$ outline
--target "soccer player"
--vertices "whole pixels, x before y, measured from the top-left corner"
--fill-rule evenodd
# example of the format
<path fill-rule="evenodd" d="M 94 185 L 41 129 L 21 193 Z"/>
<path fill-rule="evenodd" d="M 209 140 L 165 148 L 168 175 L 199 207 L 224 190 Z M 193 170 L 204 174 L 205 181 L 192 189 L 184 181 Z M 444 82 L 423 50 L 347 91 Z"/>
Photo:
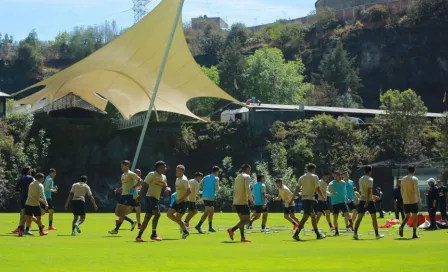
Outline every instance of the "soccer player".
<path fill-rule="evenodd" d="M 294 201 L 293 194 L 287 186 L 283 184 L 282 180 L 278 178 L 275 182 L 277 187 L 279 191 L 279 196 L 273 200 L 283 200 L 284 206 L 284 218 L 288 221 L 293 224 L 293 230 L 297 229 L 299 225 L 299 221 L 297 217 L 295 216 L 294 205 Z"/>
<path fill-rule="evenodd" d="M 227 231 L 231 240 L 234 240 L 234 232 L 238 229 L 240 230 L 241 238 L 241 242 L 251 242 L 250 240 L 246 239 L 244 231 L 245 225 L 250 222 L 250 211 L 248 203 L 252 204 L 250 187 L 251 179 L 250 175 L 251 173 L 251 168 L 249 164 L 245 164 L 241 167 L 240 174 L 236 178 L 234 182 L 233 195 L 233 202 L 232 209 L 238 213 L 239 220 L 238 224 L 233 227 L 228 229 Z"/>
<path fill-rule="evenodd" d="M 20 215 L 19 224 L 17 228 L 11 232 L 15 233 L 19 233 L 20 231 L 20 226 L 24 226 L 25 224 L 25 214 L 24 216 L 25 203 L 27 199 L 28 195 L 28 190 L 29 186 L 34 180 L 34 179 L 31 175 L 31 167 L 27 166 L 22 169 L 22 175 L 17 181 L 16 187 L 16 191 L 19 192 L 19 198 L 21 210 Z M 36 222 L 36 220 L 34 216 L 32 221 Z M 24 234 L 28 234 L 27 230 L 26 232 L 25 230 Z"/>
<path fill-rule="evenodd" d="M 137 186 L 139 187 L 135 187 L 133 191 L 132 190 L 133 198 L 132 209 L 135 211 L 136 215 L 136 219 L 138 227 L 138 229 L 141 229 L 141 204 L 138 198 L 138 196 L 140 192 L 141 186 Z M 141 183 L 142 183 L 141 174 L 142 176 L 141 170 L 139 169 L 135 169 L 134 172 L 139 178 Z"/>
<path fill-rule="evenodd" d="M 347 205 L 349 210 L 352 214 L 352 221 L 355 222 L 357 216 L 357 212 L 356 207 L 354 201 L 354 185 L 352 180 L 350 180 L 350 174 L 347 170 L 343 175 L 344 181 L 346 183 L 347 195 Z M 349 223 L 347 219 L 348 218 L 345 218 L 345 222 L 347 231 L 349 230 Z"/>
<path fill-rule="evenodd" d="M 196 205 L 197 197 L 199 194 L 200 184 L 204 178 L 203 173 L 199 172 L 195 172 L 195 178 L 188 181 L 191 189 L 191 194 L 188 196 L 187 207 L 189 211 L 185 220 L 185 224 L 189 229 L 189 223 L 192 218 L 196 215 L 198 211 Z"/>
<path fill-rule="evenodd" d="M 43 230 L 43 226 L 41 220 L 41 212 L 40 205 L 41 201 L 44 205 L 44 209 L 48 209 L 48 204 L 45 196 L 43 184 L 45 176 L 41 173 L 37 173 L 35 177 L 35 181 L 31 182 L 29 186 L 27 199 L 25 203 L 25 209 L 24 213 L 26 218 L 27 226 L 27 231 L 32 237 L 33 235 L 28 229 L 31 224 L 33 216 L 35 216 L 39 227 L 40 236 L 44 236 L 49 233 Z M 21 231 L 19 232 L 19 236 L 22 236 L 24 226 L 20 226 Z"/>
<path fill-rule="evenodd" d="M 408 168 L 408 175 L 402 179 L 401 188 L 401 193 L 403 198 L 405 217 L 399 229 L 399 235 L 403 238 L 403 231 L 404 227 L 412 214 L 413 222 L 413 234 L 412 239 L 416 239 L 421 238 L 417 235 L 418 219 L 418 213 L 419 209 L 422 209 L 422 204 L 420 196 L 419 187 L 419 181 L 415 174 L 415 168 L 412 164 Z"/>
<path fill-rule="evenodd" d="M 87 194 L 94 207 L 95 211 L 97 211 L 98 207 L 95 202 L 95 200 L 91 192 L 90 188 L 87 184 L 87 176 L 81 176 L 78 183 L 73 184 L 65 205 L 65 209 L 67 212 L 70 201 L 71 202 L 73 211 L 73 215 L 74 217 L 72 223 L 72 236 L 76 236 L 75 228 L 78 233 L 81 233 L 80 225 L 84 222 L 86 217 L 85 206 L 85 195 Z M 79 217 L 81 219 L 78 221 Z"/>
<path fill-rule="evenodd" d="M 45 192 L 45 196 L 48 204 L 49 222 L 48 230 L 56 230 L 56 229 L 53 225 L 54 206 L 52 200 L 52 193 L 57 193 L 58 188 L 56 187 L 58 186 L 54 186 L 54 180 L 56 176 L 56 170 L 52 168 L 49 170 L 49 174 L 45 179 L 45 180 L 43 184 Z M 41 208 L 44 208 L 43 204 L 41 204 Z"/>
<path fill-rule="evenodd" d="M 257 178 L 257 183 L 253 186 L 254 208 L 254 213 L 250 220 L 250 221 L 247 227 L 248 227 L 249 230 L 251 228 L 254 221 L 258 220 L 261 216 L 262 214 L 262 220 L 261 231 L 264 232 L 266 228 L 266 224 L 268 216 L 268 212 L 266 200 L 266 193 L 265 176 L 263 175 L 258 175 Z"/>
<path fill-rule="evenodd" d="M 437 180 L 437 184 L 439 189 L 439 206 L 442 219 L 443 220 L 447 220 L 447 213 L 446 204 L 446 200 L 448 197 L 448 190 L 446 186 L 442 184 L 441 179 Z"/>
<path fill-rule="evenodd" d="M 140 180 L 138 176 L 134 172 L 130 171 L 130 161 L 125 160 L 121 162 L 121 169 L 123 173 L 121 177 L 122 189 L 121 196 L 119 202 L 116 206 L 115 215 L 119 217 L 118 221 L 115 228 L 107 233 L 114 235 L 117 234 L 122 224 L 126 217 L 127 213 L 128 213 L 133 202 L 133 197 L 132 192 L 136 186 L 140 185 Z M 135 229 L 136 222 L 129 220 L 133 222 L 131 230 Z"/>
<path fill-rule="evenodd" d="M 322 176 L 322 178 L 319 182 L 320 189 L 322 193 L 322 197 L 318 195 L 318 201 L 316 209 L 317 211 L 317 220 L 316 218 L 317 224 L 318 224 L 323 213 L 325 213 L 325 216 L 330 229 L 334 227 L 333 226 L 331 222 L 330 213 L 327 200 L 327 190 L 329 179 L 329 174 L 328 172 L 324 172 Z"/>
<path fill-rule="evenodd" d="M 437 210 L 439 195 L 439 189 L 436 184 L 435 178 L 431 178 L 427 180 L 428 184 L 430 187 L 427 196 L 427 200 L 428 212 L 430 219 L 430 225 L 429 230 L 438 230 L 438 229 L 435 218 Z"/>
<path fill-rule="evenodd" d="M 380 187 L 377 187 L 376 191 L 377 193 L 377 198 L 376 203 L 378 204 L 379 208 L 380 217 L 378 218 L 384 218 L 385 212 L 384 213 L 382 202 L 383 204 L 383 193 Z"/>
<path fill-rule="evenodd" d="M 341 211 L 349 222 L 349 228 L 353 230 L 353 222 L 348 212 L 347 202 L 347 193 L 345 181 L 341 180 L 341 175 L 338 171 L 334 175 L 335 180 L 334 180 L 328 185 L 327 192 L 330 195 L 333 208 L 333 218 L 334 220 L 333 225 L 335 229 L 335 233 L 334 236 L 339 236 L 338 223 L 338 216 Z"/>
<path fill-rule="evenodd" d="M 192 191 L 191 190 L 188 179 L 184 174 L 186 168 L 182 165 L 178 165 L 176 168 L 176 177 L 177 177 L 175 185 L 176 187 L 176 200 L 172 208 L 169 207 L 167 215 L 171 220 L 179 225 L 183 232 L 182 239 L 185 239 L 190 235 L 182 219 L 183 215 L 185 214 L 187 203 L 188 198 Z"/>
<path fill-rule="evenodd" d="M 205 209 L 203 214 L 199 222 L 195 227 L 195 228 L 199 233 L 203 233 L 201 227 L 204 222 L 208 217 L 209 227 L 209 232 L 217 232 L 213 227 L 212 223 L 213 219 L 213 216 L 215 212 L 215 203 L 216 193 L 220 190 L 219 179 L 220 168 L 215 165 L 212 169 L 212 174 L 209 175 L 203 178 L 201 185 L 202 189 L 202 198 L 204 203 Z"/>
<path fill-rule="evenodd" d="M 324 197 L 321 191 L 319 183 L 319 179 L 317 175 L 315 175 L 316 167 L 314 164 L 308 164 L 306 168 L 307 168 L 307 173 L 300 177 L 297 186 L 293 195 L 293 199 L 297 196 L 300 191 L 302 191 L 302 202 L 304 214 L 300 223 L 293 236 L 293 239 L 300 241 L 299 235 L 301 231 L 304 227 L 308 219 L 311 218 L 312 226 L 316 235 L 316 239 L 323 239 L 327 237 L 319 233 L 317 225 L 316 217 L 314 211 L 314 206 L 316 202 L 313 197 L 316 191 L 321 199 Z"/>
<path fill-rule="evenodd" d="M 401 217 L 403 221 L 405 217 L 403 207 L 403 199 L 401 193 L 401 179 L 397 179 L 396 187 L 394 190 L 394 200 L 395 216 L 398 221 L 399 219 L 399 215 L 401 212 Z"/>
<path fill-rule="evenodd" d="M 166 164 L 162 161 L 157 161 L 154 167 L 155 171 L 151 172 L 147 175 L 140 191 L 139 200 L 146 192 L 146 212 L 144 220 L 142 226 L 136 239 L 137 242 L 141 242 L 143 241 L 141 237 L 146 229 L 148 224 L 152 217 L 152 233 L 150 239 L 154 241 L 163 241 L 157 234 L 157 229 L 158 221 L 160 217 L 160 209 L 159 202 L 161 193 L 164 189 L 168 194 L 171 190 L 167 185 L 167 179 L 165 175 L 166 169 Z"/>
<path fill-rule="evenodd" d="M 366 211 L 368 211 L 371 216 L 372 220 L 372 224 L 376 235 L 376 239 L 384 238 L 384 235 L 379 234 L 377 221 L 376 214 L 376 210 L 375 205 L 373 201 L 373 178 L 371 177 L 372 171 L 372 166 L 364 166 L 364 174 L 359 180 L 359 186 L 361 194 L 361 199 L 357 207 L 358 211 L 358 218 L 355 227 L 353 237 L 355 240 L 359 240 L 358 234 L 358 230 Z"/>

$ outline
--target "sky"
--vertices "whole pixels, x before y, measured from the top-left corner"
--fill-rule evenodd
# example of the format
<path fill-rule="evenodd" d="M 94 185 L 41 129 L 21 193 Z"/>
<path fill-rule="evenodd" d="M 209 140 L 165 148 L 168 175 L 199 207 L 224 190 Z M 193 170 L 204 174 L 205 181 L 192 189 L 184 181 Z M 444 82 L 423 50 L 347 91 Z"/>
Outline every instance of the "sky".
<path fill-rule="evenodd" d="M 115 20 L 119 28 L 126 28 L 132 26 L 134 21 L 133 4 L 133 0 L 0 0 L 0 33 L 7 33 L 13 36 L 15 41 L 25 38 L 31 30 L 35 29 L 40 40 L 53 40 L 58 33 L 65 31 L 70 31 L 76 26 L 100 25 L 108 21 Z M 183 22 L 189 21 L 193 18 L 204 14 L 210 17 L 221 17 L 230 25 L 234 23 L 241 22 L 248 26 L 270 23 L 280 19 L 300 18 L 307 15 L 314 10 L 315 0 L 185 0 L 185 5 L 183 9 Z M 152 10 L 161 0 L 152 0 L 147 6 L 147 10 Z"/>

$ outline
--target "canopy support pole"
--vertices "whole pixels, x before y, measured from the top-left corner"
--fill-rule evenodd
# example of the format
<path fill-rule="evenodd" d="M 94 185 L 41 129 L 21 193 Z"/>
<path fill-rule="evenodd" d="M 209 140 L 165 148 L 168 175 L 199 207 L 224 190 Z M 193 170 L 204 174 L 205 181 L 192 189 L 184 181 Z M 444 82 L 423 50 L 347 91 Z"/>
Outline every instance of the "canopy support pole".
<path fill-rule="evenodd" d="M 134 158 L 131 169 L 134 170 L 137 164 L 139 157 L 141 149 L 146 133 L 151 114 L 154 107 L 155 101 L 161 80 L 163 76 L 164 71 L 169 54 L 171 47 L 179 21 L 181 17 L 183 5 L 185 0 L 180 0 L 180 2 L 175 19 L 173 25 L 169 39 L 164 55 L 155 86 L 154 89 L 153 95 L 152 95 L 148 111 L 145 120 L 138 144 Z"/>

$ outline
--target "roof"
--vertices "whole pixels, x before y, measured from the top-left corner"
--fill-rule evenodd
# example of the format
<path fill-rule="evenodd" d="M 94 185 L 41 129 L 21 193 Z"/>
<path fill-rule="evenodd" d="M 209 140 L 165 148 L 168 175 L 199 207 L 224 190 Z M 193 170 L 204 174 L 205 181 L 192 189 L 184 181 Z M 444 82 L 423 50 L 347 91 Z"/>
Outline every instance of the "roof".
<path fill-rule="evenodd" d="M 166 66 L 155 101 L 155 110 L 177 113 L 200 119 L 187 108 L 187 101 L 197 97 L 213 97 L 233 101 L 237 101 L 222 90 L 205 75 L 193 58 L 186 42 L 183 30 L 182 18 L 176 17 L 182 0 L 163 0 L 155 9 L 131 28 L 108 44 L 86 58 L 64 70 L 30 87 L 15 94 L 16 95 L 34 87 L 45 86 L 42 90 L 17 101 L 18 104 L 30 104 L 34 106 L 45 98 L 46 102 L 38 107 L 47 106 L 57 99 L 71 93 L 75 94 L 99 110 L 104 111 L 108 102 L 112 103 L 126 120 L 137 113 L 148 110 L 150 102 L 159 72 L 164 54 L 168 44 L 173 24 L 178 19 L 174 39 L 167 59 Z"/>
<path fill-rule="evenodd" d="M 386 113 L 382 110 L 376 109 L 369 109 L 347 108 L 336 107 L 316 106 L 304 106 L 304 111 L 310 111 L 326 113 L 338 113 L 355 114 L 353 115 L 359 114 L 376 115 Z M 261 104 L 261 106 L 253 105 L 247 105 L 247 107 L 252 108 L 268 109 L 275 110 L 282 110 L 303 111 L 300 109 L 300 105 L 288 105 L 266 104 Z M 426 116 L 433 118 L 439 118 L 443 117 L 443 114 L 439 113 L 427 113 Z"/>
<path fill-rule="evenodd" d="M 0 97 L 12 97 L 10 95 L 2 92 L 0 92 Z"/>

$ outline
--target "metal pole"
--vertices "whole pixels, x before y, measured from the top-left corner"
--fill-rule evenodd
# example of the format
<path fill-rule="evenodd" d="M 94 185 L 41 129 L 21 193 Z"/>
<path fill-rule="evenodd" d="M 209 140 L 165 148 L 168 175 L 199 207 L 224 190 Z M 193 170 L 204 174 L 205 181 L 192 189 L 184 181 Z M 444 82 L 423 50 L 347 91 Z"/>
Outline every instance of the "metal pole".
<path fill-rule="evenodd" d="M 173 25 L 167 46 L 164 55 L 162 62 L 151 99 L 148 111 L 146 115 L 145 121 L 140 137 L 137 148 L 132 165 L 132 170 L 134 170 L 137 164 L 141 149 L 145 136 L 149 121 L 152 112 L 159 87 L 164 71 L 170 50 L 174 37 L 177 27 L 179 21 L 181 16 L 182 10 L 183 5 L 185 0 L 180 0 L 179 6 L 177 12 Z"/>

